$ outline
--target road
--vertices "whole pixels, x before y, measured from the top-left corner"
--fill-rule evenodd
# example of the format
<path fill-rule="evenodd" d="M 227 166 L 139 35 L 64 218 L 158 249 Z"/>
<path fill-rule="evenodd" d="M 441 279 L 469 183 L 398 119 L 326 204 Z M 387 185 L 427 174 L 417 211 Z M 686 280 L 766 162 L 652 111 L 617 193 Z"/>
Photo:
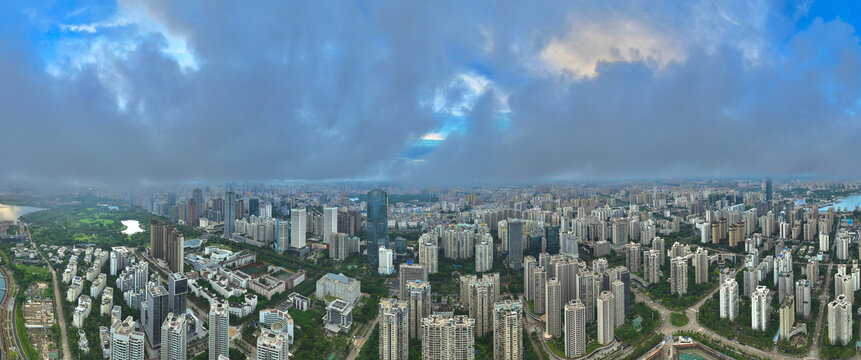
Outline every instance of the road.
<path fill-rule="evenodd" d="M 659 331 L 662 335 L 671 336 L 678 331 L 690 331 L 700 333 L 748 353 L 763 358 L 798 358 L 779 352 L 775 349 L 767 351 L 743 344 L 735 340 L 731 340 L 699 324 L 697 316 L 699 310 L 705 302 L 712 298 L 717 291 L 720 291 L 718 286 L 685 311 L 689 320 L 688 324 L 682 327 L 673 326 L 668 320 L 670 315 L 673 311 L 652 300 L 638 291 L 634 291 L 635 297 L 635 301 L 642 302 L 660 313 L 662 321 Z M 823 313 L 828 297 L 828 293 L 830 285 L 830 274 L 832 267 L 830 263 L 826 275 L 826 284 L 820 297 L 821 303 L 812 345 L 810 354 L 806 358 L 810 358 L 817 359 L 819 354 L 818 339 L 822 331 Z"/>
<path fill-rule="evenodd" d="M 4 331 L 4 343 L 3 356 L 9 356 L 3 358 L 11 358 L 7 352 L 13 349 L 9 346 L 14 346 L 14 352 L 20 355 L 24 353 L 17 332 L 17 326 L 15 313 L 16 305 L 16 298 L 19 290 L 15 283 L 14 279 L 5 267 L 0 267 L 0 271 L 2 271 L 7 280 L 7 294 L 1 305 L 3 310 L 2 314 Z"/>
<path fill-rule="evenodd" d="M 359 354 L 362 348 L 368 339 L 370 335 L 375 327 L 378 321 L 379 317 L 375 317 L 372 322 L 369 323 L 369 326 L 367 326 L 359 337 L 352 340 L 353 346 L 346 360 L 352 360 L 356 358 Z"/>
<path fill-rule="evenodd" d="M 58 319 L 61 335 L 63 358 L 65 360 L 71 360 L 71 354 L 67 332 L 67 328 L 66 319 L 61 301 L 64 299 L 60 291 L 57 273 L 49 261 L 35 244 L 32 239 L 29 232 L 29 227 L 26 227 L 26 235 L 28 240 L 35 251 L 40 255 L 47 265 L 52 275 L 56 313 L 56 318 Z"/>

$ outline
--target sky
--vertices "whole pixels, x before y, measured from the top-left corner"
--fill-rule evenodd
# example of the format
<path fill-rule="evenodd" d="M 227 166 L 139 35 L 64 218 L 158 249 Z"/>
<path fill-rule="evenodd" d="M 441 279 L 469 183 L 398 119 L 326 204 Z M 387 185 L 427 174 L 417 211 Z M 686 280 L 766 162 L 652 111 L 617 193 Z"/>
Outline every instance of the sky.
<path fill-rule="evenodd" d="M 168 0 L 72 1 L 0 1 L 0 141 L 5 158 L 0 182 L 131 183 L 303 180 L 456 183 L 767 176 L 859 177 L 861 171 L 857 150 L 861 133 L 861 46 L 857 29 L 861 23 L 861 4 L 856 1 L 480 1 L 172 1 Z"/>

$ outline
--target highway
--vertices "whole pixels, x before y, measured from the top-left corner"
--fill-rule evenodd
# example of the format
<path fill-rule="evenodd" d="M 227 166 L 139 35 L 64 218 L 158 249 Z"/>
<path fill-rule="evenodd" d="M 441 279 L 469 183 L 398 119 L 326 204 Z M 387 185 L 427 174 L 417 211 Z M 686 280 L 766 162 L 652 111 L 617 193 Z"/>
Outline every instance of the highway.
<path fill-rule="evenodd" d="M 2 314 L 2 320 L 4 336 L 4 348 L 3 352 L 4 356 L 8 356 L 8 352 L 14 345 L 14 352 L 18 354 L 24 354 L 17 332 L 15 312 L 16 308 L 16 298 L 19 290 L 15 283 L 14 279 L 5 267 L 0 267 L 0 271 L 2 271 L 7 280 L 7 295 L 0 306 L 3 309 Z M 10 356 L 5 358 L 12 358 Z"/>

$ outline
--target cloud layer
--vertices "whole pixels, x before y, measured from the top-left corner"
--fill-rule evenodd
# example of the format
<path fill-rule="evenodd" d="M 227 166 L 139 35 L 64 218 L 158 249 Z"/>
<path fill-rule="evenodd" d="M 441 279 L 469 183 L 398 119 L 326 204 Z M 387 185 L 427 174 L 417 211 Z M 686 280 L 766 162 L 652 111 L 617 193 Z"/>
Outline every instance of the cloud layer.
<path fill-rule="evenodd" d="M 113 182 L 219 181 L 296 179 L 319 180 L 361 179 L 428 182 L 456 182 L 762 175 L 809 175 L 851 177 L 861 175 L 861 163 L 850 154 L 861 129 L 857 114 L 861 89 L 861 48 L 854 24 L 835 18 L 818 18 L 808 3 L 786 6 L 765 1 L 711 2 L 542 2 L 540 6 L 519 2 L 280 2 L 265 4 L 123 0 L 96 8 L 68 8 L 66 4 L 19 2 L 0 6 L 0 124 L 7 155 L 17 159 L 0 174 L 0 181 Z"/>

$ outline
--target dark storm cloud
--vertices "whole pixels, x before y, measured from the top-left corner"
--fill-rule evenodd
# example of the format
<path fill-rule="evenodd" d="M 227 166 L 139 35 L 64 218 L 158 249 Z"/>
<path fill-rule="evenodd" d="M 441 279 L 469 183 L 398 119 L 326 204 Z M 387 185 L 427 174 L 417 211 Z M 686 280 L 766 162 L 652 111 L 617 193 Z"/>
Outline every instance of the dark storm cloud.
<path fill-rule="evenodd" d="M 859 43 L 850 24 L 820 21 L 788 37 L 778 52 L 769 43 L 791 31 L 764 29 L 763 22 L 788 27 L 782 16 L 764 22 L 755 8 L 727 9 L 716 20 L 702 16 L 716 11 L 704 5 L 555 3 L 415 2 L 276 2 L 251 6 L 245 2 L 119 2 L 118 13 L 130 23 L 106 22 L 90 37 L 25 41 L 35 29 L 57 29 L 59 20 L 46 20 L 49 6 L 23 12 L 0 31 L 0 101 L 4 146 L 17 163 L 0 173 L 0 180 L 126 182 L 143 181 L 311 179 L 388 179 L 408 181 L 516 181 L 520 180 L 781 174 L 858 175 L 858 160 L 836 156 L 858 136 Z M 418 138 L 443 126 L 429 104 L 436 95 L 450 103 L 466 96 L 464 89 L 447 87 L 460 74 L 477 72 L 491 83 L 468 110 L 466 124 L 417 162 L 401 159 Z M 627 45 L 631 32 L 613 33 L 614 26 L 635 23 L 648 34 L 634 38 L 635 50 L 590 46 L 574 48 L 575 58 L 587 60 L 584 70 L 551 68 L 541 54 L 553 40 L 580 42 L 578 35 L 606 19 L 610 26 L 584 39 Z M 165 51 L 181 39 L 195 60 L 191 66 Z M 580 76 L 589 64 L 596 64 L 594 77 Z M 43 48 L 55 49 L 55 57 L 43 56 Z"/>

